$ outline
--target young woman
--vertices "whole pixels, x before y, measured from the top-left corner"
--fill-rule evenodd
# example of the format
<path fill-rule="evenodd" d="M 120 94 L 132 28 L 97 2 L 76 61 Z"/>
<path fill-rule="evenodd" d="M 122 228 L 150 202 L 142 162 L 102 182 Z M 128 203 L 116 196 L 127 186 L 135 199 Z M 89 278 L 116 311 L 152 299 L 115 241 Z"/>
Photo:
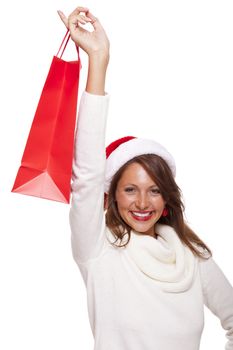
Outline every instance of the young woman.
<path fill-rule="evenodd" d="M 214 261 L 208 246 L 184 223 L 181 193 L 175 181 L 175 162 L 170 153 L 161 145 L 154 141 L 128 137 L 117 140 L 107 147 L 105 153 L 105 132 L 109 98 L 105 91 L 105 79 L 109 58 L 109 41 L 99 20 L 86 8 L 79 7 L 67 18 L 59 11 L 60 17 L 70 31 L 73 41 L 88 54 L 89 66 L 86 89 L 81 98 L 78 119 L 72 187 L 73 192 L 70 216 L 73 256 L 79 267 L 87 289 L 89 318 L 95 341 L 95 350 L 198 350 L 204 323 L 204 304 L 219 318 L 228 338 L 226 349 L 233 349 L 233 289 L 221 270 Z M 80 24 L 92 23 L 93 32 L 86 31 Z"/>

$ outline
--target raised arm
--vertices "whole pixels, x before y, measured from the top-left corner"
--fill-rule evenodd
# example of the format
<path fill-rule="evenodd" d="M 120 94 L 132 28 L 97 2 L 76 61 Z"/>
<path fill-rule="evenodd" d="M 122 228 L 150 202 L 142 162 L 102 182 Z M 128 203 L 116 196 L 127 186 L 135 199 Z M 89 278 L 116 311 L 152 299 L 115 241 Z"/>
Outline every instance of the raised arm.
<path fill-rule="evenodd" d="M 105 82 L 106 72 L 109 60 L 109 42 L 105 32 L 98 19 L 90 13 L 89 9 L 82 7 L 78 7 L 67 19 L 63 13 L 58 12 L 63 22 L 70 31 L 71 37 L 75 43 L 87 53 L 88 57 L 88 73 L 86 86 L 86 90 L 83 94 L 80 102 L 76 136 L 73 169 L 72 198 L 72 203 L 70 213 L 70 222 L 72 234 L 72 245 L 73 255 L 77 263 L 84 263 L 98 256 L 103 248 L 105 223 L 104 208 L 103 209 L 104 196 L 105 156 L 105 131 L 109 97 L 105 92 Z M 93 27 L 93 31 L 88 31 L 79 25 L 86 23 L 90 23 Z"/>

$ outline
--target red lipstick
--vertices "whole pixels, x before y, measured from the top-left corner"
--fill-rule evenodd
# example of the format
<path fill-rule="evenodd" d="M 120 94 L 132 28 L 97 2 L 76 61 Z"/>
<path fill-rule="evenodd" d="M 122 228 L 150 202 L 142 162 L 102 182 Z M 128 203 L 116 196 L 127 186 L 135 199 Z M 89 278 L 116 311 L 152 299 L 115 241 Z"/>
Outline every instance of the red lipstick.
<path fill-rule="evenodd" d="M 144 212 L 138 211 L 130 211 L 130 213 L 133 218 L 134 219 L 138 221 L 143 222 L 150 220 L 153 215 L 153 212 L 151 211 L 142 211 Z"/>

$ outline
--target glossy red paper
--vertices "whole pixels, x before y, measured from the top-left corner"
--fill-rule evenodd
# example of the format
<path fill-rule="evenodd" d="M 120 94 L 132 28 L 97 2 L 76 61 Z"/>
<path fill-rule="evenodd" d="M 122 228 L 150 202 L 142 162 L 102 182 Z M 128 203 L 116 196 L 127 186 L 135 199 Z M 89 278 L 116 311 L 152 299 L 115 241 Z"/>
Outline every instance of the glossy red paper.
<path fill-rule="evenodd" d="M 28 138 L 21 162 L 12 191 L 19 193 L 62 202 L 69 203 L 70 197 L 70 187 L 72 168 L 72 164 L 74 141 L 74 132 L 76 123 L 78 88 L 80 69 L 81 67 L 80 60 L 67 62 L 60 58 L 54 56 L 39 101 Z"/>

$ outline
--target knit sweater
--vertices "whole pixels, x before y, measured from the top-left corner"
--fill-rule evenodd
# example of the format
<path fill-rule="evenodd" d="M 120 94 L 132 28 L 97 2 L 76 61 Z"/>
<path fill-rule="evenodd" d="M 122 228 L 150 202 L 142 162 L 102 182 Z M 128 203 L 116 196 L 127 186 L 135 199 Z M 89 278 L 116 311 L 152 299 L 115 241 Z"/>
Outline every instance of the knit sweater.
<path fill-rule="evenodd" d="M 114 237 L 106 226 L 104 208 L 105 148 L 105 133 L 108 110 L 109 96 L 98 96 L 84 92 L 80 102 L 73 167 L 72 202 L 70 213 L 71 236 L 73 256 L 79 268 L 87 289 L 87 299 L 89 319 L 95 342 L 94 350 L 198 350 L 204 323 L 204 304 L 220 319 L 222 327 L 226 330 L 227 341 L 225 350 L 233 350 L 233 288 L 213 258 L 205 259 L 196 258 L 187 247 L 183 245 L 175 231 L 171 227 L 164 225 L 157 225 L 156 231 L 159 235 L 157 239 L 132 231 L 129 244 L 123 248 L 112 244 Z"/>

